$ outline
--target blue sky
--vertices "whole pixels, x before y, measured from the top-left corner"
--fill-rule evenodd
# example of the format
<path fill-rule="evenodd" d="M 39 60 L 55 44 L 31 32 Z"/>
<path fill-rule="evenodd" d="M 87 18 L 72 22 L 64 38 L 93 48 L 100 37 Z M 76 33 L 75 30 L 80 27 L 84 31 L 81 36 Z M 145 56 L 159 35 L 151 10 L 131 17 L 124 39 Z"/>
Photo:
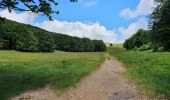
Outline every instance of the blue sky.
<path fill-rule="evenodd" d="M 57 7 L 53 7 L 53 9 L 61 10 L 59 15 L 52 15 L 54 20 L 53 22 L 49 21 L 47 17 L 41 15 L 33 14 L 26 12 L 15 12 L 13 11 L 10 15 L 6 9 L 0 11 L 0 15 L 5 17 L 8 19 L 14 20 L 23 23 L 29 24 L 40 27 L 49 31 L 66 34 L 74 36 L 83 37 L 87 37 L 93 39 L 101 39 L 105 41 L 106 42 L 111 42 L 118 43 L 122 42 L 126 39 L 128 38 L 135 33 L 138 29 L 142 28 L 143 29 L 147 29 L 148 23 L 148 15 L 151 14 L 154 5 L 153 0 L 79 0 L 79 2 L 75 3 L 70 3 L 69 0 L 58 0 L 59 4 L 59 6 Z"/>
<path fill-rule="evenodd" d="M 75 3 L 69 3 L 68 0 L 60 0 L 59 5 L 57 8 L 60 10 L 60 14 L 56 16 L 57 15 L 53 15 L 53 18 L 62 21 L 75 21 L 92 22 L 98 22 L 102 25 L 103 25 L 108 29 L 119 28 L 117 27 L 124 26 L 128 26 L 132 21 L 133 23 L 134 19 L 129 20 L 125 19 L 119 15 L 121 10 L 125 8 L 128 8 L 135 9 L 138 4 L 140 0 L 133 0 L 133 3 L 132 0 L 79 0 L 79 2 Z M 41 18 L 39 18 L 39 21 L 41 21 L 48 18 L 45 17 Z"/>

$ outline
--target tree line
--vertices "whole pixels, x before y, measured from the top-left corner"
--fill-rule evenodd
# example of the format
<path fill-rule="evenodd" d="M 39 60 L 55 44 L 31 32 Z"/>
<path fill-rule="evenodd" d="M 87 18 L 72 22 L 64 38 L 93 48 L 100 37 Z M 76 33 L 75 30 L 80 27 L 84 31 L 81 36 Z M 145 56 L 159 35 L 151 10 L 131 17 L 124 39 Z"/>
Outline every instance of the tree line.
<path fill-rule="evenodd" d="M 140 50 L 138 51 L 142 50 L 140 51 L 144 50 L 148 50 L 152 48 L 151 42 L 150 37 L 151 39 L 151 32 L 148 30 L 139 29 L 137 32 L 128 39 L 126 40 L 125 41 L 123 45 L 125 49 L 126 48 L 128 50 L 133 50 L 131 49 L 136 50 Z"/>
<path fill-rule="evenodd" d="M 49 32 L 40 28 L 33 26 L 19 23 L 5 19 L 4 21 L 0 23 L 0 49 L 4 49 L 9 50 L 11 49 L 19 51 L 30 52 L 52 52 L 56 50 L 59 50 L 73 52 L 101 52 L 106 50 L 106 47 L 103 41 L 101 40 L 91 40 L 87 38 L 83 38 L 75 37 L 57 33 Z"/>
<path fill-rule="evenodd" d="M 157 5 L 154 10 L 150 17 L 150 21 L 149 28 L 151 29 L 147 30 L 138 30 L 136 34 L 134 34 L 131 38 L 127 39 L 124 43 L 124 47 L 127 49 L 133 49 L 144 50 L 153 49 L 155 51 L 170 51 L 170 0 L 155 0 L 155 4 Z"/>

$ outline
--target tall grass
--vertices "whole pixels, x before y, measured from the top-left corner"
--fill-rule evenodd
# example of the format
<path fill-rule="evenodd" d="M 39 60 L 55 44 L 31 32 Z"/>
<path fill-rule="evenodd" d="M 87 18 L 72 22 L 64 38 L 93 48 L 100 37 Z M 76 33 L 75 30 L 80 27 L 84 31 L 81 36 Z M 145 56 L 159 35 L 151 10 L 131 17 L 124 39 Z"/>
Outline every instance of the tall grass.
<path fill-rule="evenodd" d="M 161 96 L 160 95 L 164 96 L 169 99 L 170 99 L 170 52 L 141 52 L 127 51 L 121 48 L 109 48 L 108 51 L 111 55 L 117 58 L 122 61 L 125 65 L 127 69 L 127 73 L 129 77 L 135 81 L 136 83 L 145 87 L 145 89 L 150 90 L 150 93 L 153 95 Z"/>

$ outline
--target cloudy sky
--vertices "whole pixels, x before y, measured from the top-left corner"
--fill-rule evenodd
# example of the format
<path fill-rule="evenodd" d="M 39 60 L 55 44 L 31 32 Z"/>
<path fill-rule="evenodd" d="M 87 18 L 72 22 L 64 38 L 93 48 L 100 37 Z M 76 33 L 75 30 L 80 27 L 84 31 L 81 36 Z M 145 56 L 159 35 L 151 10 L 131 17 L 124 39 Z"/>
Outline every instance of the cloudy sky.
<path fill-rule="evenodd" d="M 48 18 L 42 15 L 39 15 L 26 12 L 18 12 L 12 11 L 14 12 L 10 13 L 5 9 L 0 9 L 0 16 L 6 17 L 8 19 L 23 23 L 30 24 L 45 29 L 49 31 L 66 34 L 74 36 L 83 37 L 87 37 L 93 39 L 101 39 L 107 42 L 119 43 L 124 42 L 124 40 L 128 38 L 132 35 L 139 29 L 147 29 L 148 27 L 148 19 L 149 13 L 150 15 L 153 10 L 154 4 L 153 0 L 81 0 L 77 3 L 69 3 L 69 0 L 58 0 L 60 5 L 56 8 L 60 10 L 60 15 L 53 15 L 53 17 L 54 21 L 49 21 Z"/>

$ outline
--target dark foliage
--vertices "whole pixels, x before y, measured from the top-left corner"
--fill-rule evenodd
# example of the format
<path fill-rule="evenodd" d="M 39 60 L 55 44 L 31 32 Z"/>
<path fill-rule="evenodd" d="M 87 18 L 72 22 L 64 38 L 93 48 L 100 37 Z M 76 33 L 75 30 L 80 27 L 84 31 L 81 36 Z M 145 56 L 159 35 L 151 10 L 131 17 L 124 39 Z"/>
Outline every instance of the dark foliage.
<path fill-rule="evenodd" d="M 102 40 L 93 40 L 94 47 L 94 51 L 98 51 L 103 52 L 101 51 L 106 51 L 107 47 L 106 49 L 106 46 Z"/>
<path fill-rule="evenodd" d="M 154 49 L 156 50 L 160 48 L 158 47 L 163 47 L 165 51 L 166 50 L 170 50 L 170 0 L 155 0 L 155 1 L 157 4 L 157 6 L 153 12 L 151 16 L 150 27 L 152 31 L 152 41 L 154 45 Z"/>
<path fill-rule="evenodd" d="M 4 49 L 15 49 L 15 44 L 17 39 L 16 32 L 19 33 L 23 31 L 24 31 L 21 27 L 21 30 L 16 29 L 20 27 L 19 24 L 16 24 L 16 26 L 13 22 L 5 20 L 4 22 L 0 24 L 0 37 L 3 41 L 4 45 L 3 44 Z"/>
<path fill-rule="evenodd" d="M 77 37 L 74 37 L 70 39 L 69 44 L 70 47 L 68 51 L 77 52 L 83 52 L 84 51 L 84 47 L 82 39 L 81 39 Z"/>
<path fill-rule="evenodd" d="M 37 51 L 44 52 L 53 52 L 55 49 L 55 43 L 51 34 L 50 33 L 39 31 L 41 32 L 38 32 L 34 33 L 34 34 L 38 41 L 37 48 L 38 48 Z"/>
<path fill-rule="evenodd" d="M 84 49 L 85 52 L 89 52 L 94 51 L 94 45 L 92 40 L 91 42 L 91 40 L 87 38 L 83 38 L 82 41 L 83 41 Z"/>
<path fill-rule="evenodd" d="M 91 52 L 96 51 L 94 52 L 101 51 L 99 52 L 107 50 L 106 49 L 106 47 L 103 41 L 101 40 L 94 40 L 94 41 L 87 38 L 82 38 L 74 37 L 62 34 L 55 33 L 49 32 L 47 31 L 34 26 L 28 25 L 23 24 L 8 20 L 5 19 L 3 23 L 0 23 L 0 49 L 11 49 L 20 51 L 31 52 L 52 52 L 55 50 L 59 50 L 71 52 Z"/>
<path fill-rule="evenodd" d="M 140 29 L 141 30 L 137 30 L 139 31 L 130 38 L 125 41 L 123 45 L 125 47 L 123 48 L 130 49 L 139 48 L 145 44 L 148 44 L 150 41 L 150 31 L 148 31 Z"/>
<path fill-rule="evenodd" d="M 150 25 L 149 23 L 150 30 L 148 31 L 139 30 L 137 33 L 130 38 L 128 39 L 124 42 L 124 46 L 126 49 L 130 49 L 139 48 L 139 50 L 143 50 L 147 49 L 151 47 L 154 51 L 169 51 L 170 49 L 170 0 L 155 0 L 156 6 L 156 7 L 151 15 L 150 20 Z"/>
<path fill-rule="evenodd" d="M 50 21 L 51 19 L 52 21 L 52 17 L 51 14 L 59 14 L 59 11 L 54 10 L 52 7 L 53 6 L 56 10 L 57 5 L 58 7 L 58 2 L 55 0 L 0 0 L 0 9 L 8 9 L 9 13 L 13 10 L 22 11 L 30 11 L 36 13 L 42 13 L 48 17 Z M 76 2 L 79 0 L 68 0 L 71 2 Z M 21 5 L 23 6 L 20 6 Z"/>
<path fill-rule="evenodd" d="M 114 46 L 112 45 L 114 44 L 110 43 L 110 47 Z"/>
<path fill-rule="evenodd" d="M 25 28 L 24 31 L 17 34 L 17 39 L 15 44 L 15 46 L 16 44 L 15 49 L 21 51 L 25 51 L 30 52 L 37 51 L 38 47 L 37 49 L 37 44 L 38 42 L 34 35 L 32 34 L 34 33 L 28 32 Z"/>

